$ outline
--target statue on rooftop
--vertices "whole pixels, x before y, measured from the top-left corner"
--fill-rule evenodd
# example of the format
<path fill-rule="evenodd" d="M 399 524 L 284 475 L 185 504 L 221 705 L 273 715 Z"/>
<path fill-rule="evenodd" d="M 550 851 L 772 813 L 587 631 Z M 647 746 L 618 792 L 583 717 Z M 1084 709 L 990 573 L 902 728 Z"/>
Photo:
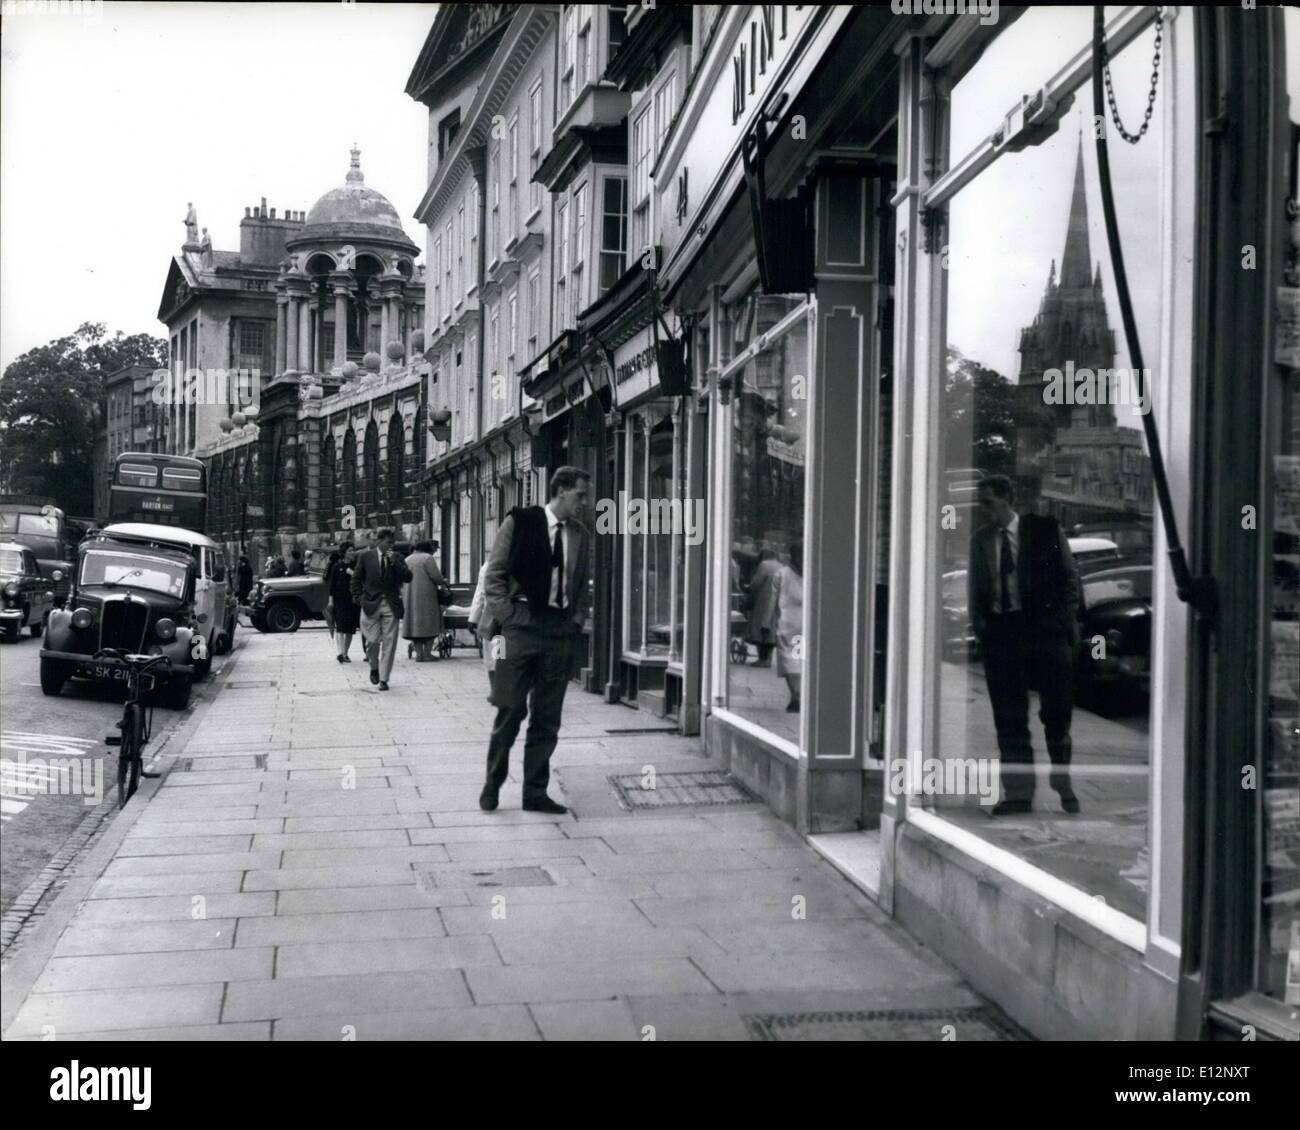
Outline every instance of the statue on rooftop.
<path fill-rule="evenodd" d="M 188 205 L 188 210 L 184 221 L 186 228 L 186 243 L 191 244 L 197 243 L 199 239 L 198 225 L 197 216 L 192 201 Z"/>

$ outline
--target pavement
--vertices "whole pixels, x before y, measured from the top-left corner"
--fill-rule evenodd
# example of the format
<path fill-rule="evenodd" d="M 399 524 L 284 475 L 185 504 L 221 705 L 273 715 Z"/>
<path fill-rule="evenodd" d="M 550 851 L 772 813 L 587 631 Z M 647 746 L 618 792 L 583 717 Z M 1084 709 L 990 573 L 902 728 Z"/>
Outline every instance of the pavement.
<path fill-rule="evenodd" d="M 353 664 L 339 665 L 322 628 L 285 635 L 240 634 L 235 654 L 159 758 L 164 778 L 147 781 L 80 865 L 40 927 L 3 966 L 3 1027 L 5 1039 L 289 1040 L 404 1039 L 863 1039 L 867 1024 L 901 1016 L 900 1028 L 876 1027 L 874 1038 L 989 1038 L 988 1007 L 950 967 L 904 932 L 762 803 L 625 810 L 609 776 L 718 771 L 696 740 L 659 730 L 660 721 L 569 687 L 550 793 L 572 807 L 564 817 L 520 811 L 520 738 L 497 812 L 478 809 L 490 720 L 483 666 L 471 650 L 458 649 L 450 660 L 416 665 L 400 651 L 388 694 L 371 687 L 355 640 Z"/>

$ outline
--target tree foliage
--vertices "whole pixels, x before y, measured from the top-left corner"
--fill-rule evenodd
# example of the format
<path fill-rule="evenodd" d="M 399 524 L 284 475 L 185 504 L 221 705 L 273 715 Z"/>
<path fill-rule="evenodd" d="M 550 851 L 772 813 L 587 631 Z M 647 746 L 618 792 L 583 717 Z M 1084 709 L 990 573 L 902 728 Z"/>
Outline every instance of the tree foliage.
<path fill-rule="evenodd" d="M 1013 475 L 1015 467 L 1018 421 L 1018 411 L 1016 387 L 1010 380 L 949 346 L 947 356 L 944 402 L 946 463 L 951 467 L 973 467 L 985 474 L 999 473 Z"/>
<path fill-rule="evenodd" d="M 108 338 L 105 324 L 87 322 L 73 333 L 27 352 L 8 365 L 0 381 L 0 479 L 7 491 L 51 496 L 69 514 L 91 514 L 94 504 L 93 492 L 95 431 L 103 418 L 103 377 L 134 362 L 159 369 L 167 366 L 167 341 L 147 334 L 125 335 L 120 331 Z"/>

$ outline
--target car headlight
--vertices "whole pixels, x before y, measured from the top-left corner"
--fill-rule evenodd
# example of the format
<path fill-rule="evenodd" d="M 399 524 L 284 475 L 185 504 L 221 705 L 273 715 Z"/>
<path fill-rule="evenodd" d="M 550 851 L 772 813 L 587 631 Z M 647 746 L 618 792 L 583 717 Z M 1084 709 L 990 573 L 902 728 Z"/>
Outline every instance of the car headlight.
<path fill-rule="evenodd" d="M 83 630 L 89 628 L 94 622 L 94 617 L 92 612 L 89 608 L 83 607 L 79 607 L 73 612 L 72 619 L 72 624 L 74 628 Z"/>
<path fill-rule="evenodd" d="M 11 582 L 4 587 L 4 595 L 11 597 L 16 597 L 18 594 L 18 588 L 16 584 Z"/>
<path fill-rule="evenodd" d="M 155 632 L 159 639 L 166 640 L 170 640 L 174 638 L 176 634 L 176 623 L 169 618 L 160 618 L 155 625 Z"/>

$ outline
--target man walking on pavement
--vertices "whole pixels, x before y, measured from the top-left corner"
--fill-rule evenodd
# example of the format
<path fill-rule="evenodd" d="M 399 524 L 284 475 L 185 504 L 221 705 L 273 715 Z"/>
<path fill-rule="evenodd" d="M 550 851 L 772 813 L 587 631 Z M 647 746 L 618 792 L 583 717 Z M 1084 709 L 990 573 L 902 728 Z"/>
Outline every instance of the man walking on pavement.
<path fill-rule="evenodd" d="M 497 710 L 489 744 L 486 779 L 479 805 L 485 812 L 497 809 L 499 791 L 508 774 L 509 753 L 525 716 L 529 717 L 524 750 L 523 810 L 560 814 L 568 810 L 547 796 L 550 758 L 555 748 L 568 681 L 571 646 L 583 628 L 588 602 L 588 531 L 578 520 L 586 506 L 591 476 L 577 467 L 559 467 L 550 478 L 550 501 L 545 505 L 513 509 L 501 525 L 490 554 L 483 580 L 489 640 L 499 632 L 504 638 L 503 650 L 496 660 L 493 695 Z"/>
<path fill-rule="evenodd" d="M 352 600 L 361 607 L 360 628 L 370 667 L 370 681 L 384 691 L 389 689 L 388 680 L 394 663 L 399 625 L 404 613 L 401 595 L 403 585 L 411 580 L 411 574 L 403 559 L 392 550 L 392 529 L 381 529 L 377 536 L 377 546 L 366 550 L 358 556 L 351 583 Z"/>

